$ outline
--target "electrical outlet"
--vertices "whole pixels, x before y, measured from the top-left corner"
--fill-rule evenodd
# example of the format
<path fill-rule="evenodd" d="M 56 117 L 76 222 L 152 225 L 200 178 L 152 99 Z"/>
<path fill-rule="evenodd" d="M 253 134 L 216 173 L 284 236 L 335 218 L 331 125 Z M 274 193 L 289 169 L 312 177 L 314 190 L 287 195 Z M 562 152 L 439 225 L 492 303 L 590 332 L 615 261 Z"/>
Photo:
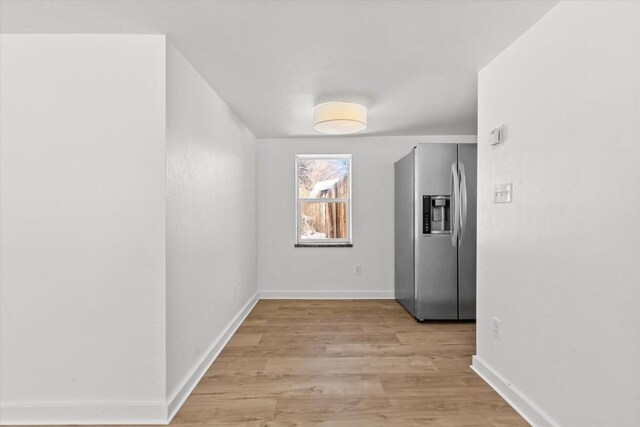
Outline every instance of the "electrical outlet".
<path fill-rule="evenodd" d="M 355 266 L 355 275 L 359 276 L 362 275 L 362 266 L 359 264 Z"/>
<path fill-rule="evenodd" d="M 512 199 L 512 183 L 506 183 L 502 184 L 494 185 L 493 192 L 493 203 L 511 203 Z"/>
<path fill-rule="evenodd" d="M 495 339 L 500 339 L 500 335 L 501 321 L 493 316 L 492 321 L 492 333 Z"/>

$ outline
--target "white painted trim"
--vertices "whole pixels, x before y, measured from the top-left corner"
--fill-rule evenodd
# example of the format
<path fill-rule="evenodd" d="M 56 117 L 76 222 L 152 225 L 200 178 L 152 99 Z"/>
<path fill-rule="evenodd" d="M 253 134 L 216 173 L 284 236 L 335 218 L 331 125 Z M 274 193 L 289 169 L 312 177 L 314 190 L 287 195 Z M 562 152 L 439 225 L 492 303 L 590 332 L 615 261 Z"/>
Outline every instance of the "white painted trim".
<path fill-rule="evenodd" d="M 261 299 L 394 299 L 395 297 L 394 291 L 263 291 L 259 291 Z"/>
<path fill-rule="evenodd" d="M 46 424 L 50 425 L 71 424 L 168 424 L 183 404 L 232 336 L 259 300 L 258 293 L 255 293 L 231 321 L 221 334 L 217 338 L 194 367 L 190 375 L 186 376 L 182 386 L 165 402 L 94 402 L 46 403 L 26 403 L 0 404 L 0 425 L 25 425 Z"/>
<path fill-rule="evenodd" d="M 0 425 L 28 425 L 47 424 L 51 425 L 68 424 L 165 424 L 167 419 L 166 402 L 135 403 L 129 402 L 100 402 L 36 403 L 26 403 L 4 404 L 0 405 Z"/>
<path fill-rule="evenodd" d="M 195 387 L 218 356 L 238 328 L 257 303 L 260 295 L 256 292 L 231 321 L 221 334 L 216 339 L 194 367 L 191 374 L 185 378 L 182 386 L 173 393 L 172 397 L 168 399 L 167 404 L 168 417 L 165 423 L 170 423 L 173 418 L 189 396 Z"/>
<path fill-rule="evenodd" d="M 559 424 L 555 422 L 520 391 L 499 374 L 478 356 L 473 355 L 471 369 L 485 381 L 490 386 L 531 425 L 535 427 L 557 427 Z"/>

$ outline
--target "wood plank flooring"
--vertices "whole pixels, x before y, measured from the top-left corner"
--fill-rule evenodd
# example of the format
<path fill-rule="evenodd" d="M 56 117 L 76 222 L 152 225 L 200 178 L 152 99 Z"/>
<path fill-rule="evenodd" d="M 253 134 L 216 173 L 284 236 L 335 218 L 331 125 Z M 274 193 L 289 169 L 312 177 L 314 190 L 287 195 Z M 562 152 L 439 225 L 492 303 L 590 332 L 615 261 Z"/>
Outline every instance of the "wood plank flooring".
<path fill-rule="evenodd" d="M 182 426 L 193 425 L 248 427 L 312 426 L 333 427 L 421 426 L 500 427 L 529 425 L 468 367 L 475 350 L 475 325 L 471 323 L 418 323 L 394 300 L 261 300 L 244 322 L 171 423 Z"/>
<path fill-rule="evenodd" d="M 471 356 L 475 351 L 475 324 L 438 322 L 418 323 L 394 300 L 261 300 L 240 327 L 170 424 L 182 427 L 291 427 L 296 426 L 329 427 L 406 427 L 429 426 L 456 427 L 507 427 L 528 425 L 520 416 L 470 369 Z"/>

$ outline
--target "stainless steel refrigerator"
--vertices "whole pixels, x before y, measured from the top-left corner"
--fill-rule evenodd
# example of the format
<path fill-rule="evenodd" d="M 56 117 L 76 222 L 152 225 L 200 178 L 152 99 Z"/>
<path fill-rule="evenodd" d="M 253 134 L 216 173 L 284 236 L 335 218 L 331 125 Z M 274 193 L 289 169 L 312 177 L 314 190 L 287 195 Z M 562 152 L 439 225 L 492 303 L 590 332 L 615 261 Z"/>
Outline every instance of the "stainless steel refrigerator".
<path fill-rule="evenodd" d="M 419 144 L 407 155 L 395 163 L 395 297 L 417 320 L 476 319 L 476 214 L 477 150 L 476 144 Z"/>

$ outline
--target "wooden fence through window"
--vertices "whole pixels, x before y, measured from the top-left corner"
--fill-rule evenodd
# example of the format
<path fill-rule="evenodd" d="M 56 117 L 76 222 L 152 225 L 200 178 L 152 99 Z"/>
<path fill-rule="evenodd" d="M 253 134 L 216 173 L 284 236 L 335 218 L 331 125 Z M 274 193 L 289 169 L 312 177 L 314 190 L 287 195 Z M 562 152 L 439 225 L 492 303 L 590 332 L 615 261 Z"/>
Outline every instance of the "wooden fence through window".
<path fill-rule="evenodd" d="M 347 207 L 346 203 L 340 202 L 334 203 L 326 203 L 323 214 L 323 218 L 327 227 L 327 238 L 334 238 L 343 239 L 347 238 Z M 345 175 L 337 182 L 333 186 L 327 190 L 325 197 L 328 198 L 341 198 L 348 194 L 348 176 Z"/>

